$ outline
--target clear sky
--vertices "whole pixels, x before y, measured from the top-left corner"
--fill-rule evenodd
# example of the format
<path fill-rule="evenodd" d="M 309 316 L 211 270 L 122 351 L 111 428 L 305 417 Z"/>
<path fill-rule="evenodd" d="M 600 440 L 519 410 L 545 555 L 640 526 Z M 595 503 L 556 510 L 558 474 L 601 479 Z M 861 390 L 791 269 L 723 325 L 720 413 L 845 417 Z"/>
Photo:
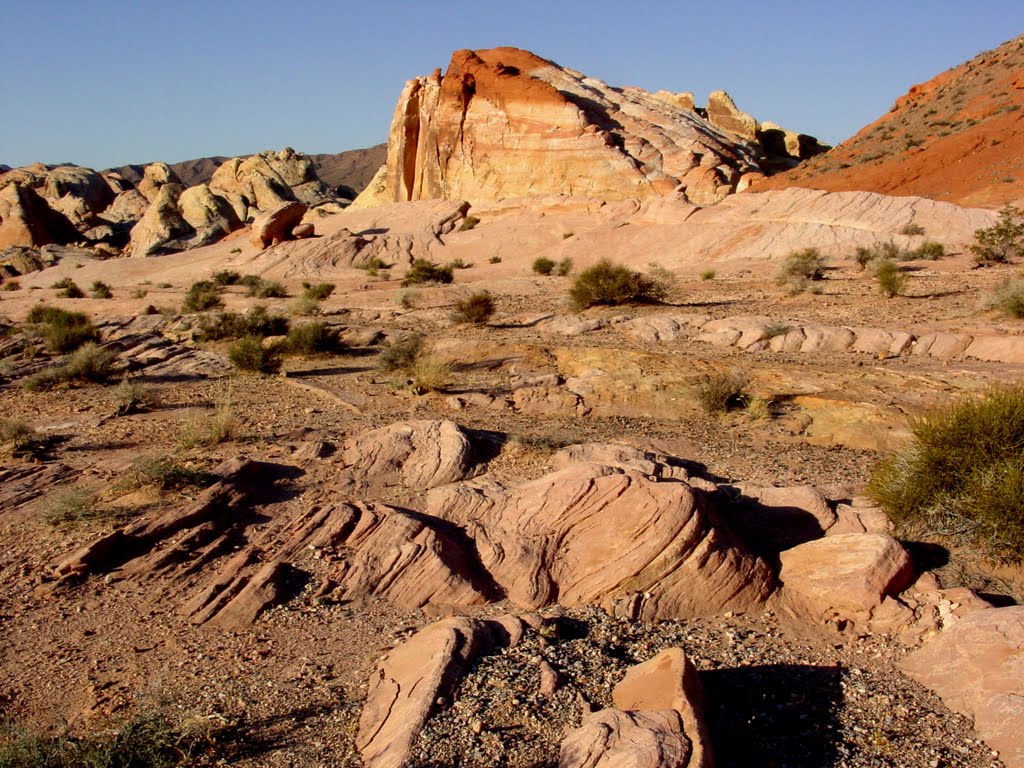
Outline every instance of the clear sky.
<path fill-rule="evenodd" d="M 1024 0 L 825 0 L 629 2 L 538 0 L 416 2 L 397 0 L 358 3 L 305 0 L 0 0 L 5 70 L 0 78 L 0 164 L 71 162 L 96 168 L 161 160 L 171 162 L 211 155 L 235 155 L 288 145 L 308 153 L 335 152 L 384 142 L 395 102 L 406 79 L 446 67 L 452 50 L 513 45 L 617 85 L 694 92 L 700 105 L 712 89 L 725 88 L 742 110 L 836 144 L 883 113 L 911 86 L 1024 32 Z"/>

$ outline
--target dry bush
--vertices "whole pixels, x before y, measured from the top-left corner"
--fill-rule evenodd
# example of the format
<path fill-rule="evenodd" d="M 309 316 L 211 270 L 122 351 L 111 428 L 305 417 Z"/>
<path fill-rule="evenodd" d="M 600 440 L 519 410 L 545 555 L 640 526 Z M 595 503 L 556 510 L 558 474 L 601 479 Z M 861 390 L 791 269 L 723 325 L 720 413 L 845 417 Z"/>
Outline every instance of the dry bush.
<path fill-rule="evenodd" d="M 556 265 L 554 261 L 547 257 L 542 256 L 536 258 L 532 264 L 532 269 L 534 273 L 546 276 L 550 275 L 553 271 Z"/>
<path fill-rule="evenodd" d="M 448 284 L 453 282 L 452 266 L 442 266 L 423 258 L 415 259 L 402 281 L 403 286 L 431 283 L 437 283 Z"/>
<path fill-rule="evenodd" d="M 238 420 L 229 398 L 216 403 L 212 416 L 208 417 L 201 413 L 193 413 L 180 425 L 179 443 L 184 448 L 191 448 L 215 445 L 234 440 L 237 434 L 238 426 Z"/>
<path fill-rule="evenodd" d="M 270 315 L 263 306 L 251 307 L 245 314 L 230 312 L 221 312 L 211 317 L 207 316 L 200 319 L 197 335 L 200 341 L 211 341 L 225 339 L 235 339 L 247 336 L 258 337 L 280 336 L 288 333 L 289 323 L 285 317 Z"/>
<path fill-rule="evenodd" d="M 907 275 L 900 270 L 896 263 L 888 259 L 882 259 L 877 264 L 874 272 L 881 293 L 885 296 L 891 298 L 902 294 L 905 290 L 908 279 Z"/>
<path fill-rule="evenodd" d="M 247 296 L 258 298 L 288 298 L 287 292 L 281 283 L 277 281 L 261 280 L 255 283 L 248 285 L 247 292 Z"/>
<path fill-rule="evenodd" d="M 700 272 L 699 276 L 700 280 L 705 281 L 713 280 L 716 276 L 716 270 L 712 269 L 707 269 Z"/>
<path fill-rule="evenodd" d="M 148 387 L 135 379 L 126 377 L 120 383 L 114 390 L 116 405 L 115 414 L 122 416 L 142 412 L 154 407 L 157 403 L 157 398 L 154 392 Z"/>
<path fill-rule="evenodd" d="M 1024 279 L 1017 279 L 1004 282 L 996 291 L 991 304 L 1014 318 L 1024 318 Z"/>
<path fill-rule="evenodd" d="M 188 290 L 183 300 L 182 313 L 193 313 L 222 308 L 224 304 L 220 294 L 222 287 L 213 282 L 204 280 L 193 283 Z"/>
<path fill-rule="evenodd" d="M 788 254 L 780 269 L 778 276 L 778 282 L 788 286 L 792 292 L 798 293 L 809 289 L 809 283 L 824 280 L 827 261 L 816 248 L 810 248 Z"/>
<path fill-rule="evenodd" d="M 330 297 L 335 289 L 335 285 L 330 283 L 322 283 L 312 284 L 307 282 L 303 282 L 303 290 L 302 297 L 316 301 L 323 301 Z"/>
<path fill-rule="evenodd" d="M 45 522 L 54 526 L 68 526 L 90 521 L 101 516 L 96 494 L 81 488 L 69 488 L 64 490 L 47 494 L 44 498 L 42 505 L 42 517 Z"/>
<path fill-rule="evenodd" d="M 80 312 L 71 312 L 58 308 L 42 304 L 32 307 L 27 316 L 27 322 L 33 325 L 32 333 L 42 337 L 48 350 L 55 354 L 64 354 L 72 352 L 88 342 L 96 342 L 99 338 L 99 334 L 86 315 Z"/>
<path fill-rule="evenodd" d="M 388 344 L 382 348 L 378 356 L 377 365 L 379 369 L 385 372 L 403 371 L 407 373 L 411 372 L 413 365 L 423 351 L 425 340 L 422 334 L 414 334 L 402 339 L 397 340 Z"/>
<path fill-rule="evenodd" d="M 452 377 L 452 369 L 450 364 L 430 355 L 421 354 L 415 361 L 410 372 L 411 386 L 414 392 L 421 394 L 430 391 L 435 391 L 443 389 L 450 384 Z"/>
<path fill-rule="evenodd" d="M 582 271 L 576 278 L 570 291 L 570 299 L 575 309 L 582 310 L 594 305 L 619 305 L 629 303 L 640 303 L 661 301 L 667 297 L 669 286 L 664 280 L 637 272 L 621 265 L 617 265 L 603 259 L 596 264 Z"/>
<path fill-rule="evenodd" d="M 555 266 L 553 272 L 557 276 L 567 276 L 572 272 L 573 266 L 573 260 L 567 257 L 560 260 Z"/>
<path fill-rule="evenodd" d="M 480 220 L 477 216 L 467 215 L 462 222 L 458 231 L 468 231 L 474 229 L 479 224 Z"/>
<path fill-rule="evenodd" d="M 324 322 L 306 322 L 292 328 L 288 333 L 285 345 L 288 354 L 307 356 L 338 353 L 344 350 L 344 345 L 339 338 L 337 333 Z"/>
<path fill-rule="evenodd" d="M 16 279 L 8 279 L 3 282 L 1 287 L 3 291 L 8 292 L 18 291 L 21 287 L 20 282 Z"/>
<path fill-rule="evenodd" d="M 92 283 L 90 290 L 91 297 L 95 299 L 109 299 L 113 297 L 112 291 L 109 285 L 102 281 L 97 280 Z"/>
<path fill-rule="evenodd" d="M 51 287 L 58 290 L 58 297 L 73 299 L 80 298 L 84 298 L 85 294 L 82 290 L 70 277 L 66 277 L 52 284 Z"/>
<path fill-rule="evenodd" d="M 486 323 L 493 315 L 495 310 L 494 300 L 487 291 L 481 291 L 472 294 L 468 297 L 455 303 L 451 318 L 453 322 L 461 324 L 467 323 L 478 324 Z"/>
<path fill-rule="evenodd" d="M 748 378 L 744 373 L 737 371 L 722 371 L 706 375 L 693 386 L 693 393 L 695 398 L 703 411 L 710 415 L 718 415 L 733 409 L 745 407 L 747 399 L 744 390 L 748 383 Z"/>
<path fill-rule="evenodd" d="M 65 357 L 62 364 L 51 366 L 28 377 L 23 381 L 22 386 L 26 391 L 46 390 L 62 384 L 105 383 L 114 373 L 114 363 L 117 357 L 113 352 L 100 349 L 95 343 L 89 342 Z"/>
<path fill-rule="evenodd" d="M 281 357 L 282 350 L 279 344 L 264 345 L 261 337 L 255 336 L 246 336 L 239 339 L 228 347 L 228 359 L 239 370 L 251 373 L 272 374 L 280 370 L 282 362 Z"/>

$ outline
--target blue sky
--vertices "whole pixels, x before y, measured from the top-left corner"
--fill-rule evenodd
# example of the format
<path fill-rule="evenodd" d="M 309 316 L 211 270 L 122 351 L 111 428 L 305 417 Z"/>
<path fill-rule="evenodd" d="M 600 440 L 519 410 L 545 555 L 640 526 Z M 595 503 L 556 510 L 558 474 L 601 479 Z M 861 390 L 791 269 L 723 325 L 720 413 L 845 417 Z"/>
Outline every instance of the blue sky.
<path fill-rule="evenodd" d="M 709 91 L 724 87 L 748 113 L 837 143 L 886 111 L 908 87 L 1024 32 L 1024 0 L 858 0 L 854 2 L 707 2 L 572 2 L 521 0 L 430 3 L 381 0 L 373 3 L 241 0 L 114 1 L 0 0 L 5 70 L 0 82 L 0 163 L 69 162 L 98 168 L 159 160 L 172 162 L 215 154 L 235 155 L 288 145 L 305 152 L 335 152 L 384 142 L 394 104 L 406 79 L 446 67 L 452 50 L 515 45 L 616 85 L 694 92 L 701 104 Z"/>

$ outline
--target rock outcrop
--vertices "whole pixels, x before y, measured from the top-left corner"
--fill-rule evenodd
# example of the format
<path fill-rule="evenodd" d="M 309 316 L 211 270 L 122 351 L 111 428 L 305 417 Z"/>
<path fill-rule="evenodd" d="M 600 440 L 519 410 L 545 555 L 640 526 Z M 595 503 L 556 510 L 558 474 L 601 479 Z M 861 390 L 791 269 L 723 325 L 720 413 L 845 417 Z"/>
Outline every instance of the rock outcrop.
<path fill-rule="evenodd" d="M 559 768 L 688 768 L 695 765 L 692 748 L 679 714 L 671 710 L 647 711 L 625 711 L 617 709 L 606 709 L 591 715 L 580 728 L 575 729 L 562 741 L 559 757 Z"/>
<path fill-rule="evenodd" d="M 742 174 L 762 170 L 763 147 L 758 143 L 755 120 L 752 128 L 716 109 L 718 124 L 708 121 L 692 108 L 692 100 L 655 95 L 638 88 L 614 88 L 517 48 L 454 52 L 446 72 L 409 80 L 400 96 L 391 125 L 383 190 L 367 194 L 379 203 L 442 198 L 474 201 L 545 194 L 581 194 L 610 200 L 647 197 L 684 189 L 688 198 L 699 205 L 716 202 L 732 191 Z"/>

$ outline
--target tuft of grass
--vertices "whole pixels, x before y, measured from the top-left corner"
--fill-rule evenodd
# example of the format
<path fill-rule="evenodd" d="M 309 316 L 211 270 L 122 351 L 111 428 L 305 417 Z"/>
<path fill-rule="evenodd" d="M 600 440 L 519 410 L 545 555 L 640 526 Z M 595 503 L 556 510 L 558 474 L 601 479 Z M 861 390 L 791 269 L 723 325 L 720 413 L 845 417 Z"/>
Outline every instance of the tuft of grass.
<path fill-rule="evenodd" d="M 995 292 L 993 306 L 1005 312 L 1016 319 L 1024 318 L 1024 279 L 1017 279 L 1004 282 Z"/>
<path fill-rule="evenodd" d="M 708 281 L 713 280 L 716 276 L 716 271 L 713 269 L 707 269 L 700 272 L 699 276 L 700 280 L 704 281 Z"/>
<path fill-rule="evenodd" d="M 502 258 L 500 256 L 494 255 L 489 258 L 489 263 L 492 264 L 497 264 L 502 262 Z"/>
<path fill-rule="evenodd" d="M 431 283 L 438 283 L 447 284 L 453 282 L 452 266 L 441 266 L 426 259 L 415 259 L 406 275 L 402 281 L 403 286 Z"/>
<path fill-rule="evenodd" d="M 669 285 L 666 280 L 655 276 L 646 275 L 603 259 L 596 264 L 582 271 L 576 278 L 570 291 L 570 299 L 575 309 L 582 310 L 594 305 L 619 305 L 629 303 L 640 303 L 661 301 L 668 295 Z"/>
<path fill-rule="evenodd" d="M 943 244 L 936 241 L 927 240 L 917 248 L 907 252 L 903 255 L 905 260 L 937 260 L 946 256 L 946 252 Z"/>
<path fill-rule="evenodd" d="M 473 229 L 480 223 L 480 219 L 477 216 L 467 215 L 462 222 L 459 228 L 459 231 L 468 231 Z"/>
<path fill-rule="evenodd" d="M 920 225 L 913 223 L 909 223 L 899 230 L 900 234 L 908 236 L 917 236 L 925 234 L 925 229 Z"/>
<path fill-rule="evenodd" d="M 877 263 L 874 274 L 878 284 L 879 290 L 884 296 L 891 298 L 903 294 L 909 277 L 900 270 L 896 263 L 889 259 L 882 259 Z"/>
<path fill-rule="evenodd" d="M 414 334 L 404 338 L 390 343 L 383 347 L 378 355 L 377 366 L 381 371 L 388 372 L 402 371 L 407 373 L 411 372 L 413 365 L 424 349 L 425 339 L 422 334 Z"/>
<path fill-rule="evenodd" d="M 773 323 L 765 328 L 765 338 L 770 339 L 784 335 L 791 329 L 788 325 L 782 323 Z"/>
<path fill-rule="evenodd" d="M 114 395 L 116 403 L 116 414 L 122 416 L 142 412 L 156 405 L 157 399 L 154 393 L 147 387 L 136 379 L 125 377 L 114 391 Z"/>
<path fill-rule="evenodd" d="M 217 402 L 211 418 L 198 413 L 192 415 L 183 421 L 180 427 L 179 441 L 182 448 L 191 448 L 208 446 L 220 444 L 234 440 L 238 430 L 238 419 L 229 399 L 225 399 Z"/>
<path fill-rule="evenodd" d="M 11 292 L 19 290 L 21 287 L 20 282 L 16 279 L 6 279 L 2 284 L 2 290 L 6 292 Z"/>
<path fill-rule="evenodd" d="M 70 277 L 66 277 L 52 284 L 50 288 L 58 289 L 58 297 L 73 299 L 80 298 L 84 298 L 85 294 L 82 290 Z"/>
<path fill-rule="evenodd" d="M 285 344 L 287 353 L 304 356 L 310 356 L 322 354 L 331 354 L 340 352 L 345 349 L 336 332 L 323 322 L 307 322 L 295 326 L 289 330 Z"/>
<path fill-rule="evenodd" d="M 316 301 L 323 301 L 330 297 L 335 289 L 335 285 L 331 283 L 320 283 L 314 284 L 307 282 L 303 282 L 303 290 L 302 297 Z"/>
<path fill-rule="evenodd" d="M 537 274 L 545 276 L 551 275 L 556 265 L 554 261 L 547 257 L 541 256 L 536 258 L 532 264 L 532 271 Z"/>
<path fill-rule="evenodd" d="M 469 269 L 474 265 L 470 262 L 466 262 L 463 258 L 457 258 L 452 260 L 448 263 L 447 267 L 453 270 L 456 269 Z"/>
<path fill-rule="evenodd" d="M 71 526 L 97 519 L 101 516 L 96 494 L 81 488 L 74 487 L 56 492 L 52 492 L 45 497 L 42 506 L 42 518 L 47 524 L 57 527 Z"/>
<path fill-rule="evenodd" d="M 234 339 L 249 336 L 262 338 L 287 334 L 289 329 L 289 321 L 283 317 L 269 314 L 264 306 L 251 307 L 245 314 L 229 312 L 222 312 L 213 317 L 202 317 L 198 330 L 199 341 L 211 341 L 225 339 Z"/>
<path fill-rule="evenodd" d="M 140 299 L 145 298 L 148 294 L 147 289 L 141 287 L 134 290 L 131 296 L 136 299 Z"/>
<path fill-rule="evenodd" d="M 205 280 L 193 283 L 188 290 L 183 300 L 182 313 L 193 313 L 223 308 L 224 304 L 220 295 L 222 288 L 214 282 Z"/>
<path fill-rule="evenodd" d="M 420 354 L 416 359 L 410 372 L 412 390 L 418 394 L 423 394 L 427 392 L 441 390 L 450 384 L 452 377 L 452 369 L 449 364 L 433 356 Z"/>
<path fill-rule="evenodd" d="M 753 396 L 749 396 L 744 399 L 743 406 L 745 415 L 752 420 L 759 421 L 766 421 L 772 418 L 771 402 L 764 398 Z"/>
<path fill-rule="evenodd" d="M 556 276 L 567 276 L 572 272 L 573 266 L 573 260 L 567 257 L 560 260 L 554 267 L 553 272 Z"/>
<path fill-rule="evenodd" d="M 1024 559 L 1024 386 L 1019 385 L 990 391 L 980 398 L 963 400 L 911 420 L 912 442 L 905 448 L 890 455 L 877 466 L 869 483 L 869 494 L 903 530 L 921 529 L 984 547 L 993 556 L 1017 563 Z"/>
<path fill-rule="evenodd" d="M 25 379 L 22 385 L 23 389 L 30 391 L 46 390 L 62 384 L 104 383 L 114 374 L 113 366 L 116 356 L 113 352 L 100 349 L 94 342 L 88 342 L 67 356 L 62 364 L 48 367 Z"/>
<path fill-rule="evenodd" d="M 27 322 L 36 327 L 32 331 L 43 337 L 47 350 L 54 354 L 65 354 L 71 352 L 89 342 L 96 342 L 99 338 L 99 334 L 86 315 L 80 312 L 72 312 L 42 304 L 32 307 L 27 316 Z"/>
<path fill-rule="evenodd" d="M 739 371 L 722 371 L 706 375 L 693 386 L 693 393 L 695 398 L 703 411 L 710 415 L 719 415 L 731 410 L 744 407 L 748 399 L 744 391 L 748 383 L 747 375 Z"/>
<path fill-rule="evenodd" d="M 399 299 L 400 306 L 404 309 L 410 310 L 415 308 L 419 295 L 416 291 L 407 291 L 402 293 Z"/>
<path fill-rule="evenodd" d="M 201 488 L 212 484 L 214 478 L 209 473 L 187 465 L 175 458 L 164 456 L 154 456 L 141 459 L 130 467 L 128 487 L 154 487 L 163 492 L 175 491 L 187 488 Z"/>
<path fill-rule="evenodd" d="M 291 301 L 287 308 L 287 312 L 292 315 L 299 316 L 310 316 L 319 315 L 321 308 L 321 302 L 303 295 L 300 295 Z"/>
<path fill-rule="evenodd" d="M 232 286 L 237 284 L 242 280 L 242 276 L 238 271 L 225 270 L 221 270 L 214 273 L 211 277 L 211 281 L 218 286 Z"/>
<path fill-rule="evenodd" d="M 276 344 L 265 346 L 261 337 L 255 336 L 246 336 L 239 339 L 228 347 L 228 359 L 238 370 L 251 373 L 271 374 L 279 371 L 282 363 L 281 356 L 282 348 Z"/>
<path fill-rule="evenodd" d="M 287 298 L 288 294 L 280 282 L 264 280 L 260 279 L 257 283 L 248 285 L 247 295 L 251 297 L 260 298 Z"/>
<path fill-rule="evenodd" d="M 481 291 L 472 294 L 468 297 L 455 303 L 451 318 L 453 322 L 461 324 L 467 323 L 478 324 L 486 323 L 494 313 L 495 309 L 494 300 L 487 291 Z"/>
<path fill-rule="evenodd" d="M 90 290 L 91 297 L 95 299 L 109 299 L 113 297 L 112 291 L 109 285 L 102 281 L 97 280 L 92 283 Z"/>

